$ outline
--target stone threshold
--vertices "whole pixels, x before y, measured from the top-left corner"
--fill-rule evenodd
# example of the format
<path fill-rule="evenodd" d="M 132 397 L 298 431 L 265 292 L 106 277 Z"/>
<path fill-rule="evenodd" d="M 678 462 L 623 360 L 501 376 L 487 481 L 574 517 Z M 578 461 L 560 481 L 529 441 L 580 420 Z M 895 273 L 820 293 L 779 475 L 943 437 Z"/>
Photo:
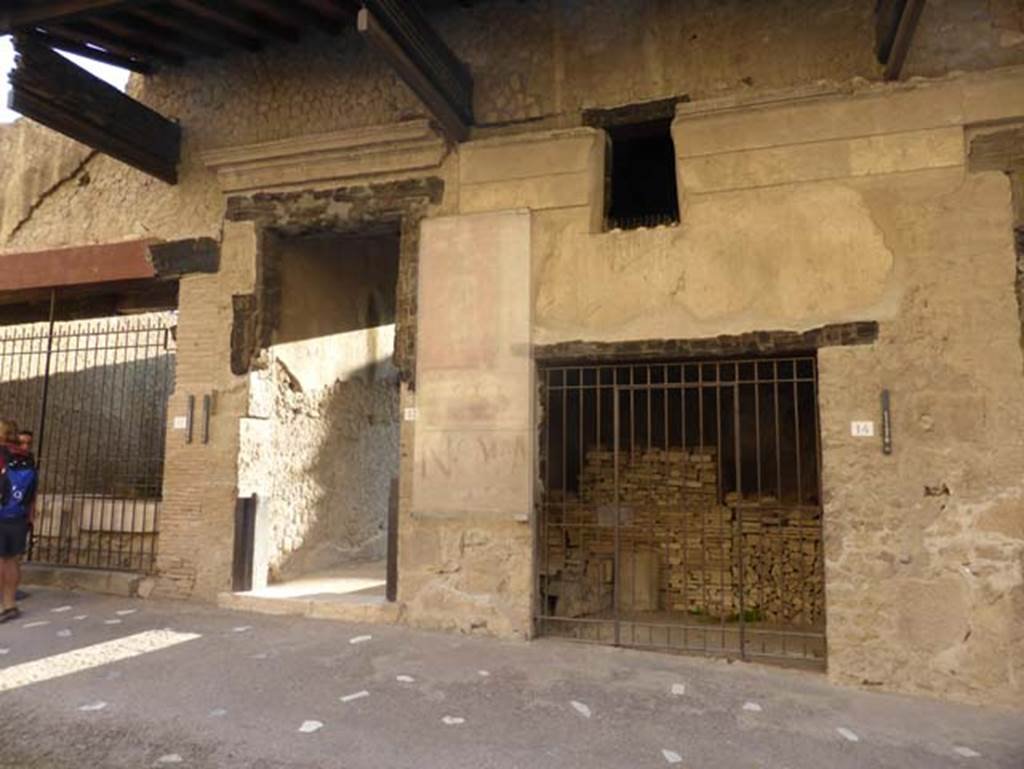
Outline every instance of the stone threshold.
<path fill-rule="evenodd" d="M 249 593 L 237 593 L 225 592 L 218 595 L 217 604 L 220 608 L 273 615 L 295 616 L 360 623 L 397 624 L 401 613 L 401 604 L 387 601 L 383 596 L 356 596 L 313 598 L 259 596 Z"/>

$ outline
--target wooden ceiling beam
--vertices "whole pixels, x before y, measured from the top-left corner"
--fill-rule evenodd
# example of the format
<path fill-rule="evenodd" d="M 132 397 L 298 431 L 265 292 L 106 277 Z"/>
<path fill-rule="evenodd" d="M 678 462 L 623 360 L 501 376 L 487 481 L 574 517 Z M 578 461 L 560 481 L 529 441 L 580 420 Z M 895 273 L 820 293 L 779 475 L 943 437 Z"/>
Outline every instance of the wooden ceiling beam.
<path fill-rule="evenodd" d="M 311 9 L 333 26 L 340 27 L 354 21 L 361 4 L 356 0 L 352 2 L 343 2 L 339 0 L 299 0 L 302 4 Z"/>
<path fill-rule="evenodd" d="M 143 24 L 135 20 L 125 20 L 107 15 L 89 16 L 88 24 L 92 27 L 100 29 L 111 34 L 125 43 L 128 47 L 150 52 L 154 55 L 181 59 L 181 64 L 190 57 L 196 55 L 211 55 L 206 49 L 184 43 Z"/>
<path fill-rule="evenodd" d="M 66 37 L 48 30 L 36 30 L 32 33 L 50 47 L 124 69 L 143 74 L 150 74 L 157 69 L 150 61 L 123 56 L 87 45 L 78 40 Z"/>
<path fill-rule="evenodd" d="M 883 78 L 890 81 L 899 79 L 914 37 L 926 0 L 877 0 L 875 12 L 876 38 L 875 50 L 879 62 L 884 65 Z"/>
<path fill-rule="evenodd" d="M 127 9 L 117 14 L 117 19 L 131 25 L 140 25 L 146 33 L 144 40 L 155 35 L 181 49 L 180 52 L 186 55 L 196 54 L 202 56 L 218 57 L 227 53 L 232 45 L 200 26 L 192 25 L 177 18 L 175 14 L 164 9 L 156 10 L 141 7 L 137 9 Z"/>
<path fill-rule="evenodd" d="M 298 9 L 291 3 L 278 3 L 273 0 L 231 0 L 232 4 L 250 17 L 260 19 L 262 24 L 278 37 L 293 42 L 297 41 L 300 37 L 304 26 L 312 23 L 311 14 L 303 9 Z"/>
<path fill-rule="evenodd" d="M 16 65 L 9 77 L 11 85 L 10 104 L 12 109 L 33 120 L 171 184 L 176 183 L 181 141 L 181 127 L 57 54 L 39 39 L 29 34 L 19 34 L 15 36 Z"/>
<path fill-rule="evenodd" d="M 59 22 L 87 13 L 113 9 L 119 6 L 140 5 L 139 0 L 89 0 L 24 0 L 19 4 L 7 0 L 3 4 L 6 8 L 0 11 L 0 34 L 6 34 L 17 29 L 36 26 L 46 22 Z M 143 0 L 150 2 L 155 0 Z"/>
<path fill-rule="evenodd" d="M 171 5 L 199 22 L 213 25 L 227 35 L 234 35 L 237 39 L 244 41 L 241 46 L 250 50 L 257 50 L 266 42 L 276 37 L 273 33 L 257 24 L 252 23 L 237 15 L 223 10 L 221 6 L 215 7 L 205 5 L 197 0 L 169 0 Z"/>
<path fill-rule="evenodd" d="M 385 58 L 428 109 L 450 140 L 457 142 L 465 139 L 473 122 L 473 83 L 468 69 L 455 55 L 414 4 L 404 0 L 366 0 L 358 15 L 357 29 Z"/>
<path fill-rule="evenodd" d="M 181 66 L 184 62 L 184 57 L 174 54 L 166 54 L 149 46 L 140 47 L 131 44 L 115 34 L 83 21 L 73 21 L 68 23 L 56 24 L 48 24 L 45 29 L 66 38 L 86 44 L 90 43 L 101 46 L 109 52 L 127 58 L 138 58 L 168 66 Z"/>

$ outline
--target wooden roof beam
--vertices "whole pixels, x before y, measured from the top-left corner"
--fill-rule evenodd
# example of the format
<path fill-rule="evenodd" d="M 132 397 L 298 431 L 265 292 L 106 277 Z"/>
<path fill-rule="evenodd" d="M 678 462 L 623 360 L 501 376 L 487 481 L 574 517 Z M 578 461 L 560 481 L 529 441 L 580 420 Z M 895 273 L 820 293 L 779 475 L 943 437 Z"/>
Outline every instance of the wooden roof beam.
<path fill-rule="evenodd" d="M 161 35 L 160 30 L 134 19 L 126 20 L 106 15 L 89 16 L 88 26 L 111 34 L 130 48 L 149 52 L 153 55 L 173 59 L 179 59 L 182 64 L 191 56 L 200 55 L 211 55 L 209 48 L 184 43 L 165 33 Z"/>
<path fill-rule="evenodd" d="M 278 37 L 293 42 L 297 41 L 301 35 L 303 27 L 312 21 L 304 9 L 298 10 L 291 4 L 286 5 L 269 0 L 231 0 L 232 4 L 246 14 L 251 19 L 259 19 L 261 24 L 274 33 Z"/>
<path fill-rule="evenodd" d="M 58 34 L 52 30 L 36 30 L 32 33 L 49 47 L 142 74 L 149 74 L 155 71 L 154 65 L 146 60 L 120 55 L 88 45 L 78 40 Z"/>
<path fill-rule="evenodd" d="M 925 0 L 877 0 L 875 12 L 876 36 L 876 55 L 880 63 L 884 65 L 883 77 L 887 80 L 898 80 L 900 76 L 925 4 Z"/>
<path fill-rule="evenodd" d="M 465 139 L 473 122 L 472 94 L 473 84 L 468 68 L 459 60 L 414 4 L 404 0 L 366 0 L 358 15 L 358 30 L 385 58 L 428 109 L 450 140 L 457 142 Z"/>
<path fill-rule="evenodd" d="M 302 4 L 313 11 L 329 25 L 329 30 L 336 33 L 355 20 L 356 15 L 361 7 L 359 1 L 346 2 L 342 0 L 299 0 Z"/>
<path fill-rule="evenodd" d="M 175 14 L 164 9 L 157 11 L 142 7 L 135 9 L 127 9 L 116 15 L 117 20 L 128 25 L 139 25 L 145 34 L 142 39 L 147 40 L 154 36 L 173 46 L 186 56 L 194 55 L 216 57 L 226 54 L 231 47 L 229 43 L 202 27 L 183 21 Z"/>
<path fill-rule="evenodd" d="M 78 42 L 84 45 L 90 43 L 101 46 L 106 50 L 124 58 L 140 58 L 163 65 L 180 66 L 184 63 L 184 57 L 176 54 L 165 53 L 150 46 L 138 46 L 125 41 L 116 34 L 83 21 L 58 24 L 48 24 L 44 30 Z"/>
<path fill-rule="evenodd" d="M 121 92 L 58 54 L 40 40 L 28 34 L 15 35 L 16 65 L 9 78 L 11 84 L 10 105 L 12 109 L 33 120 L 171 184 L 176 183 L 182 131 L 178 125 Z"/>
<path fill-rule="evenodd" d="M 207 6 L 197 0 L 169 0 L 170 4 L 185 14 L 201 23 L 211 24 L 226 35 L 232 35 L 241 42 L 241 47 L 251 50 L 257 50 L 266 42 L 276 37 L 273 33 L 258 24 L 254 24 L 235 14 L 225 11 L 220 7 Z"/>
<path fill-rule="evenodd" d="M 46 22 L 54 22 L 65 21 L 79 15 L 102 10 L 110 10 L 119 6 L 140 5 L 139 0 L 68 0 L 23 0 L 20 4 L 8 0 L 3 3 L 4 9 L 0 11 L 0 34 L 6 34 L 15 30 L 40 25 Z M 144 0 L 150 2 L 155 0 Z"/>

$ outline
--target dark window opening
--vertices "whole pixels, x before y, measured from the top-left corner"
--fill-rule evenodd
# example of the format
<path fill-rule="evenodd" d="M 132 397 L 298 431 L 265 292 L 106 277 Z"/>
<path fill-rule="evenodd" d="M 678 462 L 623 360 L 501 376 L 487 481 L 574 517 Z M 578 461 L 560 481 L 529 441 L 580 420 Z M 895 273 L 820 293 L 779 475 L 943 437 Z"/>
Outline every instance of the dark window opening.
<path fill-rule="evenodd" d="M 610 138 L 606 221 L 608 229 L 631 229 L 679 223 L 679 217 L 674 146 L 671 135 L 671 119 L 660 119 L 638 123 L 607 127 Z"/>

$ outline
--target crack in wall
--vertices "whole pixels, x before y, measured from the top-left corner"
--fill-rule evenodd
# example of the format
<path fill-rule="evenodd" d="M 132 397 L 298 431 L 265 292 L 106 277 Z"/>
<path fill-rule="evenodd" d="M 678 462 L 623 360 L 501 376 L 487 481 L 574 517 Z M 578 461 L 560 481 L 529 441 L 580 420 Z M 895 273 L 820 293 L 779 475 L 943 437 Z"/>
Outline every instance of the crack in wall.
<path fill-rule="evenodd" d="M 67 184 L 77 178 L 91 161 L 100 153 L 96 150 L 92 150 L 85 157 L 70 173 L 62 177 L 39 195 L 22 218 L 18 221 L 4 239 L 6 243 L 10 243 L 17 234 L 32 218 L 37 210 L 51 197 Z"/>

